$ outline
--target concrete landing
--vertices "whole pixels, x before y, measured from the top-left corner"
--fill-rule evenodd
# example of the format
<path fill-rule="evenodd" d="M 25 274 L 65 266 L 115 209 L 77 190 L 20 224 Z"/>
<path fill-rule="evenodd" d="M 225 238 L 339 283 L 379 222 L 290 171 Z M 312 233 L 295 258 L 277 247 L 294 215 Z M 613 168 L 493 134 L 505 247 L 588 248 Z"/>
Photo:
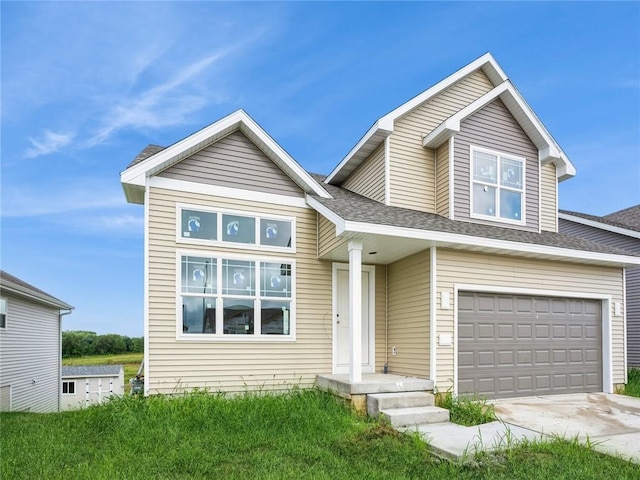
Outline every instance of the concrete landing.
<path fill-rule="evenodd" d="M 348 374 L 321 374 L 317 376 L 316 385 L 319 389 L 329 391 L 341 397 L 349 399 L 355 395 L 364 395 L 378 393 L 390 393 L 424 391 L 429 391 L 433 390 L 434 384 L 433 380 L 428 380 L 391 374 L 377 374 L 363 374 L 361 382 L 350 383 Z"/>
<path fill-rule="evenodd" d="M 428 443 L 435 454 L 448 459 L 463 461 L 483 451 L 489 452 L 513 446 L 524 439 L 531 440 L 541 440 L 543 436 L 537 432 L 516 426 L 496 421 L 485 424 L 471 427 L 463 426 L 449 422 L 420 425 L 410 428 L 399 428 L 406 432 L 418 432 L 423 439 Z"/>

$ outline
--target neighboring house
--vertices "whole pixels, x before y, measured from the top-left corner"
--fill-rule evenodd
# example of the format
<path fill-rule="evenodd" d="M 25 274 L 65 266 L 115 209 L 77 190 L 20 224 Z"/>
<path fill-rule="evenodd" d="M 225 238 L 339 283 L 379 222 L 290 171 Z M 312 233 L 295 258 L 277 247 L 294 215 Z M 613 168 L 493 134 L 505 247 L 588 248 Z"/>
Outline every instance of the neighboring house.
<path fill-rule="evenodd" d="M 241 109 L 166 148 L 148 145 L 120 175 L 127 201 L 144 205 L 145 227 L 145 393 L 168 393 L 195 388 L 230 391 L 249 389 L 282 389 L 290 385 L 313 386 L 317 374 L 346 373 L 354 384 L 366 373 L 382 371 L 434 380 L 438 391 L 475 392 L 495 397 L 590 391 L 612 392 L 625 378 L 622 268 L 640 264 L 640 256 L 557 233 L 557 184 L 575 175 L 575 168 L 489 53 L 377 120 L 328 176 L 309 174 Z"/>
<path fill-rule="evenodd" d="M 60 410 L 61 338 L 61 321 L 63 316 L 73 310 L 72 306 L 25 282 L 3 271 L 0 271 L 0 411 L 56 412 Z"/>
<path fill-rule="evenodd" d="M 640 254 L 640 204 L 602 217 L 563 210 L 559 210 L 559 231 L 561 232 L 629 251 L 635 254 Z M 625 269 L 625 304 L 623 314 L 626 319 L 626 331 L 627 363 L 629 367 L 640 367 L 640 266 L 630 266 Z"/>
<path fill-rule="evenodd" d="M 124 371 L 122 365 L 93 365 L 89 366 L 62 366 L 61 382 L 62 400 L 61 409 L 65 410 L 85 407 L 94 404 L 99 404 L 113 396 L 122 396 L 124 392 Z"/>

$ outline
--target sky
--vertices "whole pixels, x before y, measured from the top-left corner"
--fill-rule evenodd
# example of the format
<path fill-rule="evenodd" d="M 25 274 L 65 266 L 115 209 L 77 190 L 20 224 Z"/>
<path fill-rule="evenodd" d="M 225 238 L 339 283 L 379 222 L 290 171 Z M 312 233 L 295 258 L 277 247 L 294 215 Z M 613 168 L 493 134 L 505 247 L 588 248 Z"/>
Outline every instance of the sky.
<path fill-rule="evenodd" d="M 241 107 L 308 171 L 328 174 L 378 118 L 487 52 L 491 53 L 578 169 L 578 176 L 560 184 L 560 208 L 602 215 L 640 203 L 640 3 L 480 2 L 219 3 L 215 2 L 1 2 L 1 71 L 0 268 L 77 307 L 63 322 L 63 329 L 143 336 L 143 206 L 127 203 L 120 184 L 120 172 L 149 143 L 168 146 Z"/>

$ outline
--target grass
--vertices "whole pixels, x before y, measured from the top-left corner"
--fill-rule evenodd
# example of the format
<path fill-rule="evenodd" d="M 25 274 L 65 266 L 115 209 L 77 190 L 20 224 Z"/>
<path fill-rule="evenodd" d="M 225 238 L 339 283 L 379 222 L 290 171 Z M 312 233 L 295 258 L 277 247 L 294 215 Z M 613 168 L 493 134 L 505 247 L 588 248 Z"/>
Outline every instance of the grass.
<path fill-rule="evenodd" d="M 308 389 L 280 395 L 255 396 L 247 394 L 233 398 L 197 392 L 171 399 L 165 396 L 143 397 L 126 397 L 83 410 L 49 414 L 8 413 L 0 415 L 2 434 L 0 438 L 0 477 L 15 479 L 47 478 L 102 479 L 120 478 L 133 479 L 198 479 L 213 478 L 246 479 L 433 479 L 597 479 L 601 478 L 640 479 L 638 466 L 617 458 L 605 456 L 573 442 L 556 440 L 549 444 L 531 444 L 505 451 L 498 455 L 480 455 L 468 464 L 448 463 L 431 455 L 427 446 L 414 434 L 401 433 L 355 414 L 339 400 L 328 394 Z"/>
<path fill-rule="evenodd" d="M 137 373 L 143 358 L 143 353 L 124 353 L 126 354 L 108 355 L 97 355 L 72 358 L 63 358 L 61 363 L 65 366 L 105 365 L 111 365 L 122 364 L 124 369 L 125 395 L 130 391 L 129 379 L 135 376 Z"/>
<path fill-rule="evenodd" d="M 631 368 L 628 372 L 628 376 L 627 383 L 624 388 L 624 394 L 629 396 L 640 397 L 640 368 Z"/>
<path fill-rule="evenodd" d="M 450 421 L 454 423 L 466 426 L 473 426 L 495 421 L 497 418 L 494 410 L 494 406 L 489 404 L 484 400 L 473 397 L 471 398 L 461 396 L 457 397 L 453 396 L 452 392 L 447 392 L 437 396 L 437 406 L 450 410 Z"/>

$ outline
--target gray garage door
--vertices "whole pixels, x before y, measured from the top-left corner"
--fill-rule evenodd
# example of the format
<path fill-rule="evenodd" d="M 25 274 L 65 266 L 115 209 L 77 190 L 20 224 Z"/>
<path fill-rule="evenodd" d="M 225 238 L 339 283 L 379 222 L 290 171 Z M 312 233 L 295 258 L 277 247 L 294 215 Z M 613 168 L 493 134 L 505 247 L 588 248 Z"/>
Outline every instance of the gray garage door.
<path fill-rule="evenodd" d="M 599 300 L 586 300 L 460 292 L 458 306 L 458 393 L 473 393 L 492 398 L 567 393 L 602 391 L 601 314 L 601 304 Z"/>

